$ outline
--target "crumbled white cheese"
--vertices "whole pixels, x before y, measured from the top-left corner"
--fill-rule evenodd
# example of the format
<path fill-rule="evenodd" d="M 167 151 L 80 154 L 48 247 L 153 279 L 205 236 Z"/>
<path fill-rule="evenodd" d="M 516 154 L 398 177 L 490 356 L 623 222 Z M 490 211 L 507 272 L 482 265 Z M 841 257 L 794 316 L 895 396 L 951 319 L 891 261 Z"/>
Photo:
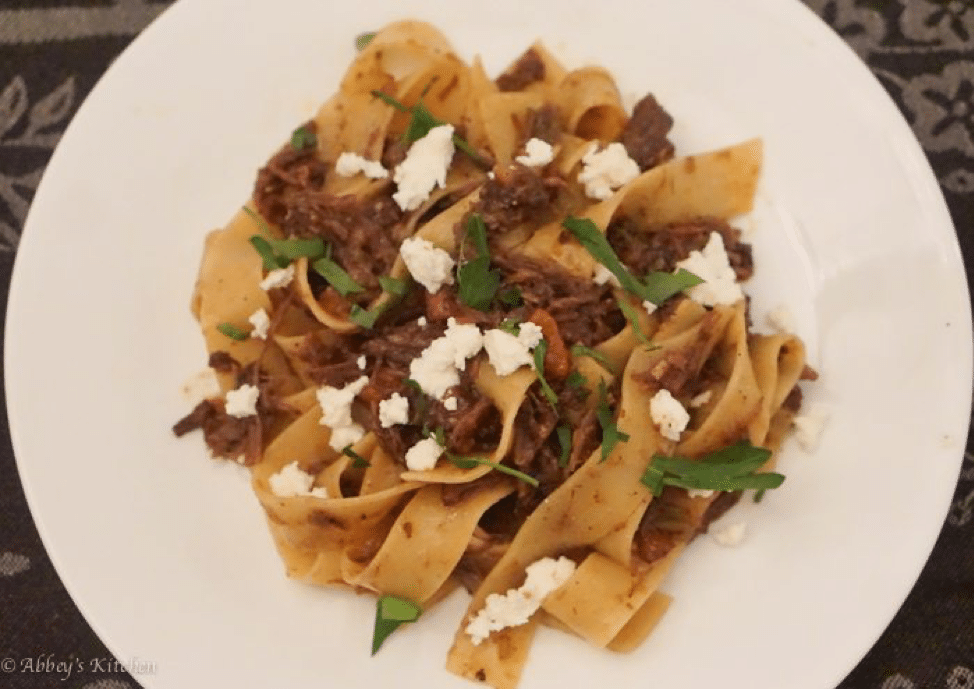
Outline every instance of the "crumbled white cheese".
<path fill-rule="evenodd" d="M 529 167 L 543 167 L 552 161 L 554 157 L 554 152 L 553 148 L 549 143 L 537 138 L 530 138 L 525 145 L 525 155 L 515 157 L 515 161 Z"/>
<path fill-rule="evenodd" d="M 425 316 L 422 316 L 417 319 L 417 323 L 420 327 L 424 327 L 426 326 L 428 322 Z"/>
<path fill-rule="evenodd" d="M 253 329 L 251 333 L 251 337 L 261 339 L 266 339 L 270 325 L 270 318 L 267 312 L 264 308 L 260 308 L 248 317 L 248 321 L 253 325 Z"/>
<path fill-rule="evenodd" d="M 329 444 L 333 449 L 340 451 L 361 439 L 365 433 L 364 428 L 352 420 L 351 407 L 355 396 L 359 394 L 368 382 L 367 376 L 362 376 L 340 389 L 329 386 L 323 386 L 316 391 L 316 397 L 322 412 L 322 417 L 319 423 L 332 429 Z"/>
<path fill-rule="evenodd" d="M 679 401 L 675 399 L 667 389 L 660 389 L 650 401 L 650 415 L 653 422 L 659 429 L 662 436 L 670 440 L 678 441 L 682 432 L 686 427 L 690 419 L 689 414 Z"/>
<path fill-rule="evenodd" d="M 458 401 L 456 397 L 451 396 L 443 400 L 443 404 L 445 409 L 449 411 L 456 411 L 458 408 Z"/>
<path fill-rule="evenodd" d="M 259 395 L 259 391 L 258 387 L 248 384 L 244 384 L 238 388 L 227 392 L 225 400 L 225 408 L 228 415 L 240 418 L 251 416 L 257 414 L 256 405 Z"/>
<path fill-rule="evenodd" d="M 794 318 L 789 308 L 784 304 L 780 304 L 769 312 L 766 316 L 767 323 L 778 332 L 787 333 L 791 333 L 795 332 Z"/>
<path fill-rule="evenodd" d="M 550 558 L 543 558 L 528 566 L 526 570 L 526 581 L 520 588 L 508 590 L 505 594 L 491 594 L 486 598 L 484 607 L 471 621 L 465 629 L 475 647 L 480 644 L 493 632 L 527 623 L 529 619 L 541 606 L 545 598 L 568 581 L 574 573 L 576 566 L 573 560 L 560 556 L 557 560 Z"/>
<path fill-rule="evenodd" d="M 373 179 L 383 179 L 388 177 L 388 171 L 382 166 L 381 162 L 369 160 L 358 154 L 351 152 L 342 152 L 338 158 L 335 165 L 335 170 L 338 175 L 344 177 L 351 177 L 361 172 L 368 178 Z"/>
<path fill-rule="evenodd" d="M 735 547 L 743 543 L 746 536 L 747 526 L 746 522 L 738 522 L 709 532 L 713 539 L 720 545 L 727 547 Z"/>
<path fill-rule="evenodd" d="M 407 423 L 409 418 L 409 403 L 408 398 L 404 397 L 395 391 L 389 398 L 379 402 L 379 414 L 380 426 L 383 428 L 389 428 L 394 425 Z"/>
<path fill-rule="evenodd" d="M 182 387 L 182 394 L 187 403 L 194 406 L 205 400 L 214 398 L 220 396 L 222 391 L 220 384 L 215 371 L 211 367 L 207 367 L 186 380 Z"/>
<path fill-rule="evenodd" d="M 615 287 L 621 287 L 621 284 L 616 276 L 607 268 L 601 264 L 597 264 L 593 277 L 593 281 L 598 285 L 604 285 L 608 283 Z"/>
<path fill-rule="evenodd" d="M 715 490 L 709 489 L 688 489 L 688 496 L 691 498 L 709 498 L 713 496 Z"/>
<path fill-rule="evenodd" d="M 803 450 L 810 452 L 816 449 L 822 432 L 830 414 L 829 406 L 818 403 L 813 403 L 804 414 L 796 416 L 793 420 L 796 432 L 796 439 Z"/>
<path fill-rule="evenodd" d="M 532 358 L 529 350 L 517 336 L 499 329 L 492 329 L 485 332 L 483 338 L 484 346 L 491 364 L 499 376 L 506 376 L 523 366 L 532 364 Z"/>
<path fill-rule="evenodd" d="M 535 323 L 530 321 L 525 321 L 519 325 L 519 331 L 517 337 L 519 342 L 529 349 L 532 349 L 538 345 L 543 338 L 543 332 L 541 327 Z"/>
<path fill-rule="evenodd" d="M 698 408 L 708 403 L 712 397 L 713 391 L 711 390 L 705 390 L 692 398 L 689 402 L 689 406 L 692 408 Z"/>
<path fill-rule="evenodd" d="M 686 259 L 677 263 L 677 268 L 682 268 L 700 277 L 704 282 L 688 289 L 687 294 L 691 299 L 704 306 L 731 305 L 744 298 L 743 290 L 736 280 L 736 276 L 726 253 L 722 237 L 719 232 L 712 232 L 702 251 L 693 250 Z"/>
<path fill-rule="evenodd" d="M 412 471 L 422 471 L 434 469 L 438 459 L 443 452 L 443 448 L 436 442 L 435 438 L 430 437 L 420 441 L 413 445 L 406 453 L 405 457 L 407 468 Z"/>
<path fill-rule="evenodd" d="M 584 185 L 586 195 L 593 199 L 602 200 L 608 199 L 612 195 L 613 191 L 639 176 L 640 172 L 637 163 L 630 158 L 623 144 L 618 142 L 612 142 L 601 151 L 597 151 L 598 145 L 593 143 L 586 154 L 582 157 L 583 168 L 578 177 L 578 182 Z"/>
<path fill-rule="evenodd" d="M 658 309 L 657 305 L 652 302 L 648 300 L 643 300 L 642 304 L 646 312 L 651 315 Z"/>
<path fill-rule="evenodd" d="M 357 359 L 356 363 L 358 368 L 361 370 L 365 370 L 367 365 L 367 360 L 365 355 L 360 355 Z"/>
<path fill-rule="evenodd" d="M 293 461 L 268 478 L 268 482 L 273 493 L 280 497 L 312 496 L 323 498 L 328 498 L 326 487 L 313 487 L 315 477 L 302 469 L 297 461 Z"/>
<path fill-rule="evenodd" d="M 465 369 L 467 359 L 476 355 L 483 348 L 483 335 L 476 325 L 468 324 L 459 324 L 451 317 L 444 335 L 435 340 L 415 359 L 410 364 L 410 378 L 416 381 L 425 393 L 437 399 L 442 399 L 447 390 L 460 382 L 459 371 Z"/>
<path fill-rule="evenodd" d="M 395 169 L 393 179 L 398 186 L 393 198 L 402 210 L 407 211 L 414 210 L 424 203 L 435 186 L 445 187 L 446 175 L 454 153 L 453 135 L 455 130 L 452 125 L 446 124 L 432 128 L 423 138 L 412 143 L 404 160 Z"/>
<path fill-rule="evenodd" d="M 443 284 L 454 284 L 453 269 L 456 263 L 447 252 L 423 238 L 411 237 L 403 241 L 400 247 L 400 253 L 407 268 L 414 279 L 425 287 L 429 293 L 436 293 Z"/>
<path fill-rule="evenodd" d="M 286 267 L 273 270 L 267 273 L 264 279 L 259 283 L 259 287 L 265 291 L 278 288 L 283 288 L 287 286 L 293 281 L 295 274 L 295 269 L 293 264 Z"/>

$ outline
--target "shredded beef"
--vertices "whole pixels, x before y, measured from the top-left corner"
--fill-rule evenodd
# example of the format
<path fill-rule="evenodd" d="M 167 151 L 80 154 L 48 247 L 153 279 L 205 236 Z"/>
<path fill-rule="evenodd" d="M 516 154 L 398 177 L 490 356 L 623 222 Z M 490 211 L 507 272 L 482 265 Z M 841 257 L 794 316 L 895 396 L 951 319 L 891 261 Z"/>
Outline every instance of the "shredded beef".
<path fill-rule="evenodd" d="M 707 508 L 702 517 L 697 533 L 706 533 L 712 523 L 717 520 L 738 503 L 742 495 L 742 491 L 733 491 L 731 492 L 720 492 Z"/>
<path fill-rule="evenodd" d="M 737 279 L 742 281 L 750 278 L 753 272 L 753 263 L 750 246 L 740 240 L 740 231 L 732 227 L 724 220 L 718 218 L 704 217 L 688 221 L 659 226 L 649 226 L 630 218 L 624 218 L 609 225 L 607 235 L 608 241 L 621 260 L 632 273 L 642 275 L 654 271 L 673 272 L 678 262 L 688 257 L 691 251 L 700 250 L 705 246 L 712 232 L 720 233 Z"/>
<path fill-rule="evenodd" d="M 308 368 L 308 375 L 316 385 L 326 385 L 334 387 L 342 387 L 358 378 L 363 373 L 358 367 L 355 359 L 349 356 L 349 349 L 352 345 L 352 339 L 336 337 L 335 341 L 326 342 L 312 333 L 305 336 L 296 351 L 296 357 L 305 363 Z"/>
<path fill-rule="evenodd" d="M 200 403 L 185 417 L 177 422 L 173 427 L 174 434 L 179 437 L 198 429 L 203 431 L 206 444 L 215 456 L 234 459 L 247 453 L 249 442 L 255 425 L 256 417 L 237 418 L 226 414 L 222 402 L 211 400 L 205 400 Z"/>
<path fill-rule="evenodd" d="M 520 91 L 530 84 L 544 79 L 546 72 L 544 63 L 538 53 L 533 48 L 529 48 L 511 67 L 496 79 L 496 84 L 501 91 Z"/>
<path fill-rule="evenodd" d="M 329 165 L 317 157 L 314 149 L 295 150 L 286 144 L 259 172 L 253 198 L 262 216 L 279 227 L 287 237 L 319 237 L 332 244 L 332 256 L 355 281 L 370 291 L 366 296 L 373 296 L 378 289 L 377 277 L 388 273 L 398 253 L 401 212 L 389 195 L 381 195 L 373 199 L 360 199 L 353 196 L 335 196 L 322 191 Z"/>
<path fill-rule="evenodd" d="M 674 146 L 666 137 L 673 124 L 673 119 L 659 104 L 651 94 L 647 94 L 635 106 L 631 117 L 624 128 L 620 138 L 629 155 L 638 165 L 641 171 L 645 171 L 671 159 L 674 154 Z"/>
<path fill-rule="evenodd" d="M 782 404 L 783 408 L 797 415 L 801 408 L 803 401 L 803 394 L 801 389 L 799 386 L 795 385 L 786 397 Z"/>
<path fill-rule="evenodd" d="M 547 400 L 539 391 L 538 386 L 534 385 L 530 388 L 515 417 L 513 444 L 510 455 L 513 464 L 520 469 L 530 469 L 538 452 L 558 423 L 558 414 Z"/>
<path fill-rule="evenodd" d="M 361 352 L 404 374 L 403 377 L 407 377 L 410 363 L 420 355 L 422 351 L 428 347 L 432 341 L 442 336 L 445 330 L 445 323 L 429 322 L 425 325 L 419 325 L 415 319 L 404 323 L 376 329 L 372 338 L 364 342 Z"/>
<path fill-rule="evenodd" d="M 536 170 L 520 164 L 515 164 L 497 171 L 493 179 L 488 179 L 482 186 L 479 199 L 472 211 L 481 215 L 490 235 L 502 234 L 528 222 L 535 224 L 543 223 L 551 209 L 557 186 L 541 177 Z"/>
<path fill-rule="evenodd" d="M 562 337 L 567 345 L 581 344 L 590 346 L 610 338 L 625 326 L 625 320 L 614 297 L 611 285 L 600 286 L 572 275 L 554 264 L 543 265 L 528 258 L 497 252 L 493 257 L 496 265 L 501 268 L 504 277 L 501 290 L 514 285 L 519 288 L 526 307 L 544 309 L 555 319 Z"/>
<path fill-rule="evenodd" d="M 529 110 L 523 124 L 524 131 L 522 137 L 521 146 L 533 137 L 553 145 L 558 143 L 562 138 L 564 131 L 558 107 L 552 104 L 546 104 L 539 108 Z"/>
<path fill-rule="evenodd" d="M 696 529 L 690 522 L 690 517 L 684 501 L 687 499 L 684 490 L 667 486 L 660 495 L 654 498 L 645 512 L 635 535 L 634 548 L 644 562 L 650 564 L 665 556 L 677 543 L 686 538 L 688 532 Z"/>
<path fill-rule="evenodd" d="M 208 362 L 209 367 L 220 373 L 230 374 L 238 371 L 240 367 L 240 363 L 235 360 L 230 354 L 224 351 L 215 351 L 210 354 Z"/>

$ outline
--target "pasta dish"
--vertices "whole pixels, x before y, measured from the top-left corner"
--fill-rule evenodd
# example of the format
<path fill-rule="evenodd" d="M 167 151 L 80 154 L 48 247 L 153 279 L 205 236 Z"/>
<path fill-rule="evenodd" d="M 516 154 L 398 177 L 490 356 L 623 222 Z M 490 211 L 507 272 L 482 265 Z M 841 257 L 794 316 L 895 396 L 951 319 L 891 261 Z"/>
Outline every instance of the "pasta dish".
<path fill-rule="evenodd" d="M 757 138 L 711 152 L 678 156 L 668 136 L 674 120 L 651 94 L 626 108 L 612 75 L 596 65 L 569 70 L 538 42 L 492 80 L 478 58 L 467 64 L 428 23 L 401 21 L 359 38 L 359 50 L 332 97 L 259 170 L 252 196 L 230 222 L 207 236 L 191 308 L 205 339 L 215 389 L 173 428 L 178 436 L 200 428 L 213 456 L 244 463 L 289 577 L 318 586 L 338 585 L 377 596 L 373 652 L 460 586 L 472 595 L 445 661 L 450 672 L 503 689 L 516 687 L 538 624 L 549 625 L 616 653 L 631 651 L 647 637 L 670 603 L 660 585 L 687 545 L 751 489 L 758 496 L 782 484 L 774 459 L 802 404 L 799 381 L 815 379 L 800 338 L 785 330 L 757 333 L 742 286 L 754 269 L 750 247 L 729 221 L 751 210 L 761 168 L 762 144 Z"/>

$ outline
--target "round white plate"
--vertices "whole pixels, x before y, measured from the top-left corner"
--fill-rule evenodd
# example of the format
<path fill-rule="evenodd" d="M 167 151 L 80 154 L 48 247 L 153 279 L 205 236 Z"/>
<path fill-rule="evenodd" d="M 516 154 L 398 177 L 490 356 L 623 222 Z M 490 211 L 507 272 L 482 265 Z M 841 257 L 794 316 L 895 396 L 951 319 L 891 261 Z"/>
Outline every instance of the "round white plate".
<path fill-rule="evenodd" d="M 392 19 L 411 16 L 437 22 L 467 59 L 479 51 L 494 74 L 539 36 L 571 67 L 593 60 L 616 73 L 624 95 L 653 91 L 675 116 L 678 152 L 694 152 L 761 135 L 767 148 L 757 211 L 744 222 L 756 251 L 757 275 L 752 287 L 756 320 L 780 302 L 789 304 L 821 375 L 808 400 L 829 404 L 833 412 L 817 452 L 808 455 L 789 444 L 780 463 L 789 480 L 759 506 L 746 501 L 735 515 L 750 524 L 746 544 L 726 550 L 705 537 L 694 543 L 664 587 L 676 600 L 650 641 L 631 655 L 615 656 L 544 629 L 532 649 L 521 687 L 657 686 L 825 689 L 836 685 L 880 635 L 913 584 L 939 531 L 957 475 L 969 412 L 972 353 L 969 301 L 951 222 L 928 163 L 891 101 L 842 41 L 797 1 L 767 0 L 652 2 L 375 0 L 339 6 L 314 0 L 183 0 L 168 11 L 117 61 L 84 104 L 54 155 L 32 208 L 15 269 L 7 319 L 6 380 L 12 434 L 23 483 L 40 532 L 62 579 L 95 631 L 148 689 L 223 686 L 243 688 L 322 686 L 466 687 L 442 666 L 465 601 L 460 594 L 393 638 L 374 659 L 368 655 L 375 607 L 372 599 L 287 581 L 242 469 L 210 461 L 199 438 L 174 440 L 169 426 L 188 409 L 180 385 L 205 364 L 204 348 L 188 306 L 205 232 L 224 223 L 249 195 L 256 169 L 332 90 L 353 55 L 353 37 Z"/>

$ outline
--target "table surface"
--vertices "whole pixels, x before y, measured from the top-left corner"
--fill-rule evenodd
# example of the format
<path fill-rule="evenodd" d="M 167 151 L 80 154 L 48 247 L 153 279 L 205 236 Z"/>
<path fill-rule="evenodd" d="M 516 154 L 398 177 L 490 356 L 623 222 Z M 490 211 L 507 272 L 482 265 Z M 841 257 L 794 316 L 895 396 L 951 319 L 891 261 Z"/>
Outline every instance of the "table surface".
<path fill-rule="evenodd" d="M 171 2 L 146 0 L 0 0 L 0 288 L 5 302 L 20 234 L 35 189 L 53 150 L 78 107 L 114 58 Z M 974 0 L 803 0 L 852 46 L 893 98 L 920 141 L 939 180 L 957 231 L 970 284 L 974 268 Z M 17 476 L 5 412 L 0 417 L 0 661 L 15 660 L 17 671 L 3 675 L 0 685 L 16 688 L 77 687 L 84 689 L 132 689 L 140 685 L 111 655 L 80 615 L 54 571 L 36 531 Z M 946 522 L 919 581 L 881 639 L 842 683 L 839 689 L 974 689 L 974 437 L 969 434 L 963 467 Z"/>

